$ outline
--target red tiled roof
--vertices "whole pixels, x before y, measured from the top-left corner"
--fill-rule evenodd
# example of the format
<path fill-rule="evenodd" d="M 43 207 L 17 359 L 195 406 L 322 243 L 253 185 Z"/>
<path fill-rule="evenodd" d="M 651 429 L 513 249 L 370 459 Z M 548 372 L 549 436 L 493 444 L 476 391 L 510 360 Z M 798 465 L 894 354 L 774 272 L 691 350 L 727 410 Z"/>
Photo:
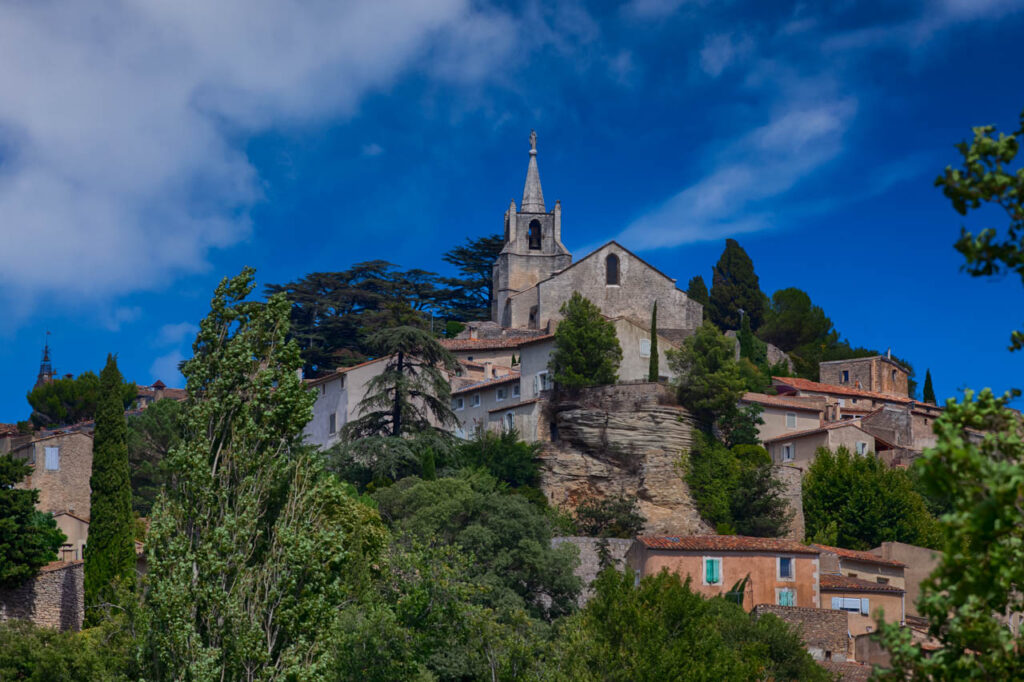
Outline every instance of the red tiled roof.
<path fill-rule="evenodd" d="M 764 440 L 763 443 L 773 442 L 792 439 L 849 426 L 853 426 L 864 431 L 860 419 L 859 419 L 842 420 L 825 424 L 817 428 L 793 432 L 778 436 L 774 438 Z"/>
<path fill-rule="evenodd" d="M 827 591 L 871 592 L 892 593 L 902 594 L 906 591 L 893 585 L 878 583 L 856 578 L 835 574 L 823 574 L 820 578 L 820 590 Z"/>
<path fill-rule="evenodd" d="M 835 547 L 814 543 L 812 546 L 824 552 L 835 554 L 839 557 L 862 562 L 897 567 L 905 568 L 906 564 L 895 560 L 887 559 L 866 551 L 859 551 Z"/>
<path fill-rule="evenodd" d="M 760 405 L 781 407 L 816 412 L 820 412 L 824 410 L 825 404 L 824 399 L 820 398 L 807 397 L 775 396 L 765 394 L 748 392 L 743 395 L 741 401 Z"/>
<path fill-rule="evenodd" d="M 648 548 L 689 551 L 751 551 L 807 554 L 818 555 L 818 550 L 793 540 L 770 538 L 722 535 L 698 535 L 694 536 L 641 536 L 636 539 Z"/>
<path fill-rule="evenodd" d="M 521 402 L 488 410 L 489 413 L 499 412 L 513 410 L 519 407 L 539 402 L 541 402 L 540 397 L 527 400 Z"/>
<path fill-rule="evenodd" d="M 40 572 L 48 572 L 55 571 L 70 567 L 75 565 L 84 563 L 83 560 L 79 560 L 63 561 L 59 560 L 51 562 L 40 568 Z"/>
<path fill-rule="evenodd" d="M 439 342 L 450 351 L 484 350 L 491 349 L 515 349 L 522 345 L 544 339 L 553 338 L 552 333 L 536 336 L 526 336 L 498 338 L 458 339 L 443 339 Z"/>
<path fill-rule="evenodd" d="M 772 377 L 773 383 L 784 385 L 800 391 L 809 391 L 856 397 L 863 397 L 878 400 L 904 404 L 917 402 L 908 397 L 868 391 L 812 381 L 796 377 Z"/>
<path fill-rule="evenodd" d="M 451 392 L 452 396 L 453 395 L 469 392 L 502 384 L 517 381 L 521 378 L 519 373 L 514 373 L 505 376 L 497 377 L 474 383 Z"/>

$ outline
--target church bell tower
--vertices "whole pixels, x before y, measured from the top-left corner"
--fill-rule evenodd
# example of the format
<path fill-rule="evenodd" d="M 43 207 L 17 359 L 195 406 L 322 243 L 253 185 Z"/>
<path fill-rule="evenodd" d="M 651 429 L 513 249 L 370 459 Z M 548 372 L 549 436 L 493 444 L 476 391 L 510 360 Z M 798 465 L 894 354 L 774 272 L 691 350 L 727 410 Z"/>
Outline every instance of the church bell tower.
<path fill-rule="evenodd" d="M 557 200 L 552 211 L 546 210 L 539 174 L 537 159 L 537 135 L 531 130 L 528 169 L 521 203 L 518 211 L 513 199 L 504 217 L 504 245 L 493 267 L 493 281 L 492 320 L 504 327 L 531 327 L 530 306 L 524 301 L 520 304 L 511 299 L 514 295 L 529 289 L 572 263 L 572 257 L 561 241 L 561 206 Z"/>

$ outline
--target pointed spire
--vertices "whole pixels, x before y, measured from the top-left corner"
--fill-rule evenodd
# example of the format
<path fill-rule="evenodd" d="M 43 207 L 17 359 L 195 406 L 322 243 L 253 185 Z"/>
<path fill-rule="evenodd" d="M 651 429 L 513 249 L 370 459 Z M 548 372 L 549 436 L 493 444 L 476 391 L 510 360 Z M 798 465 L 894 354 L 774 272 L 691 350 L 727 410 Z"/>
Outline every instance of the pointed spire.
<path fill-rule="evenodd" d="M 51 362 L 48 344 L 49 330 L 46 333 L 46 340 L 44 347 L 40 368 L 37 378 L 36 387 L 53 381 L 55 374 Z"/>
<path fill-rule="evenodd" d="M 520 211 L 524 213 L 545 213 L 546 211 L 539 175 L 539 171 L 536 157 L 537 153 L 536 143 L 537 137 L 535 131 L 531 130 L 530 139 L 530 156 L 528 169 Z"/>

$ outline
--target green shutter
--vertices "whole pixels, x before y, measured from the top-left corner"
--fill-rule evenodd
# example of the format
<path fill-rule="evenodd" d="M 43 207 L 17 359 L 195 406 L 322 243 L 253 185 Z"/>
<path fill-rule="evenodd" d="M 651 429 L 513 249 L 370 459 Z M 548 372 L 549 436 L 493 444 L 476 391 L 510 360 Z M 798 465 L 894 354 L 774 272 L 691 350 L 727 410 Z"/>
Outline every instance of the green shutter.
<path fill-rule="evenodd" d="M 716 584 L 720 582 L 719 567 L 719 561 L 712 559 L 706 559 L 706 579 L 709 584 Z"/>

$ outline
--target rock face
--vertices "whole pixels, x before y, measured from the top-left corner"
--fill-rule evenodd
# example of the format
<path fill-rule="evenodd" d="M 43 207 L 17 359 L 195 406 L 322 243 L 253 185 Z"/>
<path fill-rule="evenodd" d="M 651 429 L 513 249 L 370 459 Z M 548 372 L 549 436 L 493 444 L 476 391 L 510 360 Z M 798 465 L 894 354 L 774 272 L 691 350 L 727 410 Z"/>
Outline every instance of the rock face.
<path fill-rule="evenodd" d="M 714 532 L 699 517 L 679 466 L 681 455 L 689 451 L 692 441 L 692 418 L 684 408 L 668 404 L 672 399 L 664 386 L 646 383 L 589 389 L 570 399 L 550 404 L 551 417 L 557 428 L 557 441 L 546 444 L 542 452 L 542 488 L 552 505 L 572 507 L 587 496 L 634 495 L 638 496 L 640 511 L 648 520 L 643 532 L 649 534 L 689 535 Z"/>

